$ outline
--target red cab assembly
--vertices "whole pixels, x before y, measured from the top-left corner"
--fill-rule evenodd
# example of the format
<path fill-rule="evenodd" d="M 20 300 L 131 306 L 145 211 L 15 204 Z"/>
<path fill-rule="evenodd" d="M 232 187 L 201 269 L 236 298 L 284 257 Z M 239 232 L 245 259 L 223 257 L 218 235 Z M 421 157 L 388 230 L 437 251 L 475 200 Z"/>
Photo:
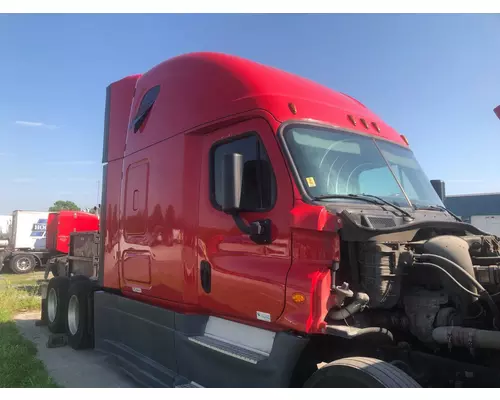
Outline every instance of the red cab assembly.
<path fill-rule="evenodd" d="M 69 250 L 69 238 L 71 232 L 96 231 L 99 229 L 99 219 L 96 215 L 79 211 L 58 211 L 49 214 L 47 223 L 46 244 L 48 250 L 53 253 L 62 253 L 67 254 Z"/>

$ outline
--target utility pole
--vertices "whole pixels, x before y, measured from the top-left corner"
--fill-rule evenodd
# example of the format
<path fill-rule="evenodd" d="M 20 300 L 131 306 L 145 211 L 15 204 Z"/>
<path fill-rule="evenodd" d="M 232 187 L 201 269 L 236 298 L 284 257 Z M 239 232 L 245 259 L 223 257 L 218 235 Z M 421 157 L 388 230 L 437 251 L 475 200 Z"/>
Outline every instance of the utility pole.
<path fill-rule="evenodd" d="M 97 184 L 97 192 L 96 207 L 100 202 L 100 182 L 98 179 Z"/>

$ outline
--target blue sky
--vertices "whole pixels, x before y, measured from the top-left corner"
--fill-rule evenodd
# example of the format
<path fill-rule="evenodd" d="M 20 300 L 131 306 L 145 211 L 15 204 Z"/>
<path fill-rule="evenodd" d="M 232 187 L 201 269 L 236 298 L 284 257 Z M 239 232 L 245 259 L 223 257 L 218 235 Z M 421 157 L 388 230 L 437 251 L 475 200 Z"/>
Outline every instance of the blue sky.
<path fill-rule="evenodd" d="M 448 194 L 459 193 L 500 191 L 500 122 L 491 110 L 500 103 L 500 15 L 0 15 L 0 166 L 0 214 L 9 213 L 15 209 L 45 210 L 57 199 L 73 200 L 83 208 L 95 205 L 97 197 L 97 181 L 101 179 L 101 160 L 105 91 L 108 84 L 127 75 L 144 72 L 163 60 L 182 53 L 201 50 L 225 52 L 245 57 L 299 74 L 357 98 L 406 136 L 430 179 L 441 178 L 446 180 Z"/>

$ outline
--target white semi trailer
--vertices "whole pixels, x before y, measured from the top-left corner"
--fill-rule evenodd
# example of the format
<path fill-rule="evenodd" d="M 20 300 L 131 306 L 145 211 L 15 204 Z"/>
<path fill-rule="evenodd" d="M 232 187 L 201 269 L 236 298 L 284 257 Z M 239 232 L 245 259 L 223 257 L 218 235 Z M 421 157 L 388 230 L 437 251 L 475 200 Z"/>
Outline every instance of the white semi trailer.
<path fill-rule="evenodd" d="M 26 273 L 32 271 L 36 266 L 40 266 L 44 264 L 49 254 L 46 249 L 46 230 L 47 226 L 48 212 L 29 211 L 17 210 L 10 216 L 0 216 L 1 236 L 0 241 L 0 270 L 5 266 L 9 267 L 14 273 Z"/>

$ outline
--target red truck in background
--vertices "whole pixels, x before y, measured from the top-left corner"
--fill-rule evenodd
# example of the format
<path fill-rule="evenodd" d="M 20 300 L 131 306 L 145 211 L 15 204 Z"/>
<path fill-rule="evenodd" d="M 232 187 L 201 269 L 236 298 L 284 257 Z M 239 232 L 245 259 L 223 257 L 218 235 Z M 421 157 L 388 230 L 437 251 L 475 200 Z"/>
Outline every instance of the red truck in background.
<path fill-rule="evenodd" d="M 82 232 L 93 231 L 97 232 L 99 228 L 99 219 L 97 215 L 90 213 L 79 211 L 74 211 L 60 210 L 62 211 L 49 213 L 47 220 L 46 241 L 47 250 L 50 255 L 46 263 L 45 274 L 45 280 L 51 271 L 54 276 L 65 275 L 68 262 L 68 257 L 71 232 Z"/>
<path fill-rule="evenodd" d="M 500 249 L 499 239 L 459 220 L 447 210 L 418 163 L 407 140 L 357 100 L 300 77 L 240 58 L 216 53 L 193 53 L 169 59 L 142 75 L 129 76 L 107 86 L 104 136 L 102 205 L 99 232 L 71 232 L 67 270 L 42 285 L 42 318 L 54 335 L 64 335 L 73 349 L 94 348 L 114 358 L 140 385 L 175 387 L 429 387 L 456 386 L 489 387 L 498 385 L 500 338 Z"/>
<path fill-rule="evenodd" d="M 97 231 L 99 227 L 99 219 L 97 215 L 90 213 L 79 211 L 40 212 L 17 210 L 12 213 L 12 225 L 0 246 L 0 272 L 4 264 L 8 266 L 11 271 L 17 274 L 23 274 L 31 272 L 36 268 L 46 266 L 46 274 L 52 271 L 54 275 L 58 275 L 58 270 L 65 267 L 67 259 L 70 232 Z"/>

